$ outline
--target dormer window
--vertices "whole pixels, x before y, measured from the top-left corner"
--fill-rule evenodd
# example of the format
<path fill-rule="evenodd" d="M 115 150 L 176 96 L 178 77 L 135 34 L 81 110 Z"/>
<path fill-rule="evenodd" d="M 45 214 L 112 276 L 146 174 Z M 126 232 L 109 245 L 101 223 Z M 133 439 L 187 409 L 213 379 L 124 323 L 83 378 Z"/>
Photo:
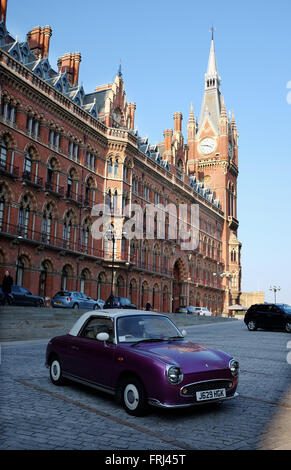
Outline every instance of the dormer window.
<path fill-rule="evenodd" d="M 19 54 L 15 49 L 11 52 L 13 53 L 11 54 L 14 59 L 18 61 L 19 61 L 20 57 L 19 59 Z"/>

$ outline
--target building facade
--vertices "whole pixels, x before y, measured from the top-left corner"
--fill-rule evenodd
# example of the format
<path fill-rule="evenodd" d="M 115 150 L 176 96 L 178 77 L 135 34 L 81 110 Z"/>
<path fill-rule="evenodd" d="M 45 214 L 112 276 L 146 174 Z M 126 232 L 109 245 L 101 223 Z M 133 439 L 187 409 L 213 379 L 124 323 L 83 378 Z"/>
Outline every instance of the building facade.
<path fill-rule="evenodd" d="M 228 306 L 239 302 L 241 287 L 240 243 L 237 238 L 238 222 L 237 216 L 238 136 L 234 117 L 227 115 L 221 89 L 212 37 L 202 108 L 198 122 L 191 105 L 187 128 L 187 142 L 182 133 L 182 113 L 176 112 L 173 117 L 173 129 L 165 129 L 163 141 L 155 145 L 140 136 L 134 127 L 136 103 L 127 103 L 121 69 L 112 83 L 100 86 L 88 95 L 78 81 L 81 53 L 67 53 L 57 61 L 58 71 L 52 68 L 48 59 L 52 30 L 50 26 L 38 27 L 29 32 L 24 42 L 10 36 L 6 26 L 7 1 L 1 0 L 0 49 L 0 279 L 7 268 L 17 282 L 33 292 L 50 298 L 61 289 L 82 291 L 95 298 L 106 300 L 111 292 L 129 298 L 141 309 L 149 301 L 154 310 L 170 312 L 180 305 L 204 306 L 215 312 L 221 312 Z M 199 211 L 195 246 L 185 249 L 181 237 L 181 225 L 191 231 L 190 209 L 194 204 Z M 159 207 L 164 214 L 164 230 L 160 230 L 160 218 L 148 207 Z M 167 207 L 176 207 L 177 225 L 173 233 L 171 214 Z M 103 204 L 109 226 L 101 225 L 105 237 L 100 235 L 100 219 L 104 221 L 104 211 L 99 209 Z M 140 207 L 138 219 L 135 207 Z"/>

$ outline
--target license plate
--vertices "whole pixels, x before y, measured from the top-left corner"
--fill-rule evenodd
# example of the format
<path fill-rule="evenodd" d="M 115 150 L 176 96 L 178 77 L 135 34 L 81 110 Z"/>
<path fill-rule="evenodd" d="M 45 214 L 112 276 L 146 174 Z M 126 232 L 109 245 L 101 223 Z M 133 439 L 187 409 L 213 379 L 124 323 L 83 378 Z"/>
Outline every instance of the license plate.
<path fill-rule="evenodd" d="M 56 305 L 62 305 L 62 302 L 55 302 Z"/>
<path fill-rule="evenodd" d="M 223 387 L 222 389 L 218 389 L 212 390 L 202 391 L 196 392 L 196 400 L 199 401 L 210 400 L 222 398 L 226 397 L 226 391 Z"/>

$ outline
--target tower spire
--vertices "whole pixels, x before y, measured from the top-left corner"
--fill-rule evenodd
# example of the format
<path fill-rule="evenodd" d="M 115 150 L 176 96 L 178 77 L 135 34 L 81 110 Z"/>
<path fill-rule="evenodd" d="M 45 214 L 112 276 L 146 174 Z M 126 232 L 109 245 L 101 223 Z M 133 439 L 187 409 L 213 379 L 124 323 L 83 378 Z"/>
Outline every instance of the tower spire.
<path fill-rule="evenodd" d="M 205 79 L 205 87 L 209 86 L 209 82 L 207 85 L 207 80 L 213 80 L 215 81 L 210 84 L 213 85 L 220 86 L 220 77 L 219 77 L 217 64 L 215 51 L 214 44 L 214 28 L 213 25 L 210 31 L 211 31 L 211 43 L 209 57 L 207 71 Z"/>
<path fill-rule="evenodd" d="M 208 62 L 207 71 L 205 75 L 205 88 L 202 106 L 201 110 L 199 127 L 201 128 L 202 123 L 207 116 L 209 117 L 217 132 L 219 128 L 219 119 L 221 110 L 220 93 L 220 79 L 219 75 L 214 44 L 214 28 L 212 25 L 211 32 L 211 42 Z"/>

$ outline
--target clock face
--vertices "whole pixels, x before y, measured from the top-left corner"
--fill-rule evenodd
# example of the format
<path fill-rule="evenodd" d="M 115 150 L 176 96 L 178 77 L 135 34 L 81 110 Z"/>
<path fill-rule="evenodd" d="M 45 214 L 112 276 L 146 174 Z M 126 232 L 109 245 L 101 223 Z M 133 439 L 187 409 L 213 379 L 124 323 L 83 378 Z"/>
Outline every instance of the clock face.
<path fill-rule="evenodd" d="M 206 155 L 209 154 L 210 154 L 214 151 L 216 144 L 215 140 L 211 138 L 204 138 L 199 145 L 199 152 Z"/>

